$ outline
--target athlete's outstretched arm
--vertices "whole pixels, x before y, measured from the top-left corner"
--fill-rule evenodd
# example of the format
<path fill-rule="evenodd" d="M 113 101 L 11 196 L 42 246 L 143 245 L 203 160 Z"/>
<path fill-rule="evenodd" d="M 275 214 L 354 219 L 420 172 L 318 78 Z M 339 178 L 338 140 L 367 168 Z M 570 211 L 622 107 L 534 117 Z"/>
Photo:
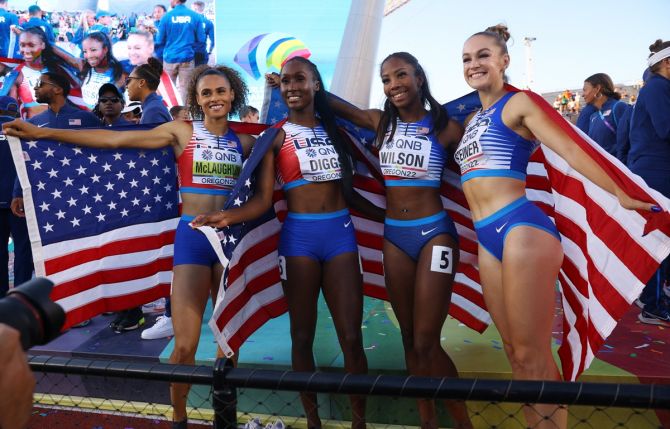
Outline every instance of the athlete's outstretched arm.
<path fill-rule="evenodd" d="M 352 122 L 359 127 L 376 130 L 380 122 L 382 111 L 378 109 L 369 109 L 367 110 L 361 109 L 342 100 L 330 93 L 328 93 L 328 101 L 335 114 L 344 118 Z"/>
<path fill-rule="evenodd" d="M 134 131 L 115 131 L 99 129 L 84 129 L 76 130 L 39 127 L 22 120 L 14 120 L 3 125 L 3 131 L 8 135 L 18 137 L 26 140 L 49 139 L 90 147 L 107 149 L 122 148 L 158 148 L 176 144 L 178 134 L 188 134 L 189 130 L 183 127 L 187 124 L 177 121 L 166 123 L 150 130 Z"/>
<path fill-rule="evenodd" d="M 576 144 L 569 137 L 558 125 L 551 121 L 547 115 L 533 103 L 526 94 L 520 93 L 513 97 L 517 99 L 515 104 L 520 110 L 522 124 L 540 141 L 568 162 L 570 166 L 601 188 L 617 197 L 622 207 L 632 210 L 643 210 L 652 211 L 654 204 L 634 199 L 627 195 L 612 179 L 593 158 L 589 156 Z"/>

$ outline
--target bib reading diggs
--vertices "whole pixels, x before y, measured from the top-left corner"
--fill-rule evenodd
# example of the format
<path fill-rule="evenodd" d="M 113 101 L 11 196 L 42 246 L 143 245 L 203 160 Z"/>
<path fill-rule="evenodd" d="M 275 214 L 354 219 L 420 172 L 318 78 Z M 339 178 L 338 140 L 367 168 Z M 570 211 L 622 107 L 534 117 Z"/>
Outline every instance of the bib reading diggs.
<path fill-rule="evenodd" d="M 428 137 L 421 135 L 413 136 L 397 135 L 396 133 L 392 139 L 384 143 L 379 153 L 381 170 L 383 175 L 415 179 L 427 179 L 431 148 L 431 142 Z"/>
<path fill-rule="evenodd" d="M 285 190 L 310 183 L 319 182 L 324 182 L 341 179 L 342 175 L 338 154 L 325 130 L 320 126 L 311 128 L 287 122 L 283 126 L 285 137 L 276 159 L 277 180 Z"/>
<path fill-rule="evenodd" d="M 192 177 L 192 183 L 197 184 L 211 184 L 228 187 L 234 186 L 241 170 L 242 162 L 242 155 L 234 148 L 221 148 L 197 145 L 193 150 Z"/>

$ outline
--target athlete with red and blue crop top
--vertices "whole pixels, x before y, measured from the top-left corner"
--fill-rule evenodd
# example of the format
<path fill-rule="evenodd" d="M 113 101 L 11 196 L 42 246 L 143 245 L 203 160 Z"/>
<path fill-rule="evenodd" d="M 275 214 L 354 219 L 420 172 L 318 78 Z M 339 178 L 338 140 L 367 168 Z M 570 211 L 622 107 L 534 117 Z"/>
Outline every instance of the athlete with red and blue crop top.
<path fill-rule="evenodd" d="M 51 138 L 59 141 L 101 148 L 117 148 L 122 147 L 149 148 L 172 147 L 176 157 L 181 185 L 182 216 L 176 232 L 174 248 L 173 276 L 171 296 L 172 316 L 175 335 L 175 347 L 170 359 L 170 363 L 193 364 L 201 330 L 202 317 L 209 296 L 216 298 L 223 268 L 203 234 L 190 228 L 187 223 L 197 214 L 221 209 L 240 172 L 243 159 L 250 151 L 255 138 L 245 134 L 236 135 L 229 128 L 228 115 L 235 112 L 246 103 L 247 88 L 239 73 L 225 66 L 202 66 L 194 71 L 194 77 L 188 89 L 188 103 L 193 119 L 203 118 L 202 122 L 171 121 L 146 131 L 87 130 L 82 132 L 37 127 L 21 121 L 13 121 L 5 130 L 7 134 L 25 138 Z M 171 387 L 174 428 L 186 428 L 186 401 L 190 385 L 174 383 Z"/>
<path fill-rule="evenodd" d="M 324 91 L 323 82 L 315 65 L 302 57 L 293 57 L 282 66 L 279 84 L 282 96 L 289 109 L 288 117 L 262 161 L 255 194 L 251 199 L 240 207 L 199 216 L 193 222 L 194 226 L 207 225 L 221 227 L 257 218 L 272 206 L 275 182 L 283 187 L 289 213 L 282 226 L 278 249 L 281 281 L 288 306 L 291 330 L 293 369 L 297 371 L 315 371 L 315 364 L 312 350 L 317 318 L 317 300 L 321 289 L 330 310 L 344 357 L 345 370 L 349 373 L 367 373 L 367 363 L 362 343 L 362 277 L 353 225 L 348 209 L 348 203 L 360 210 L 366 209 L 352 188 L 352 166 L 349 151 L 338 131 Z M 309 428 L 321 428 L 315 393 L 300 393 Z M 365 428 L 365 397 L 351 396 L 352 428 Z M 378 219 L 383 219 L 383 211 L 366 211 Z"/>
<path fill-rule="evenodd" d="M 447 146 L 456 145 L 462 135 L 462 126 L 448 118 L 443 108 L 431 95 L 425 73 L 415 57 L 405 52 L 390 54 L 382 63 L 380 72 L 386 98 L 383 110 L 362 110 L 330 96 L 329 100 L 335 112 L 359 126 L 376 130 L 380 164 L 386 187 L 386 215 L 384 229 L 383 260 L 386 286 L 393 309 L 400 326 L 408 371 L 414 375 L 441 377 L 458 377 L 458 372 L 454 364 L 441 345 L 441 331 L 448 313 L 459 254 L 458 236 L 454 223 L 445 211 L 441 197 L 442 172 L 447 158 Z M 434 428 L 438 426 L 434 400 L 418 400 L 422 428 Z M 446 400 L 446 405 L 458 428 L 472 427 L 465 404 Z"/>

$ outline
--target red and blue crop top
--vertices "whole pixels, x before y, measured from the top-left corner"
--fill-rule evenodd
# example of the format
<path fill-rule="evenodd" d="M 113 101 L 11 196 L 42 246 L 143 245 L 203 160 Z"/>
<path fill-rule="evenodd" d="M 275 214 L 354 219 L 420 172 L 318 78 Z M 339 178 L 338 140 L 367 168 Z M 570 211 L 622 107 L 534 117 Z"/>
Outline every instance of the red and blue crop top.
<path fill-rule="evenodd" d="M 447 157 L 444 147 L 440 144 L 432 130 L 432 118 L 429 113 L 420 121 L 411 123 L 405 122 L 398 119 L 396 123 L 396 129 L 393 137 L 389 139 L 390 127 L 387 133 L 382 146 L 379 152 L 380 166 L 387 187 L 400 186 L 431 187 L 440 187 L 442 174 Z"/>
<path fill-rule="evenodd" d="M 243 150 L 240 140 L 231 129 L 222 137 L 216 136 L 206 130 L 202 121 L 193 121 L 193 133 L 190 141 L 182 153 L 177 159 L 178 173 L 181 192 L 199 194 L 222 195 L 229 195 L 239 176 L 243 162 Z"/>
<path fill-rule="evenodd" d="M 314 182 L 324 182 L 341 179 L 341 168 L 338 154 L 323 126 L 318 126 L 314 128 L 306 127 L 297 124 L 286 122 L 282 127 L 285 133 L 285 137 L 275 161 L 278 183 L 286 190 Z"/>
<path fill-rule="evenodd" d="M 454 155 L 455 160 L 461 168 L 461 183 L 476 177 L 509 177 L 524 181 L 526 177 L 526 170 L 530 156 L 539 145 L 537 141 L 526 140 L 506 126 L 501 117 L 504 105 L 515 93 L 509 92 L 486 110 L 480 110 L 470 121 Z"/>

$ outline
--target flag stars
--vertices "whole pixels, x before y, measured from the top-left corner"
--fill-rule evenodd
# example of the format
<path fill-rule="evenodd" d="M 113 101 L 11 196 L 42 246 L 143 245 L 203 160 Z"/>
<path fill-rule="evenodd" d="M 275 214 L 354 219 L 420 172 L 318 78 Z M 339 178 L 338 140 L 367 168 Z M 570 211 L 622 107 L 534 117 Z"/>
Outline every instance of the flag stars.
<path fill-rule="evenodd" d="M 64 219 L 66 213 L 61 210 L 59 210 L 56 214 L 57 218 L 60 219 Z"/>
<path fill-rule="evenodd" d="M 41 202 L 43 203 L 39 206 L 42 212 L 47 211 L 49 210 L 49 206 L 51 205 L 45 202 Z"/>
<path fill-rule="evenodd" d="M 73 227 L 78 226 L 80 226 L 80 220 L 78 218 L 74 217 L 70 222 L 70 224 L 71 222 Z"/>
<path fill-rule="evenodd" d="M 108 182 L 105 186 L 105 187 L 107 190 L 108 191 L 112 191 L 114 189 L 114 185 L 110 182 Z"/>
<path fill-rule="evenodd" d="M 100 213 L 95 217 L 97 218 L 99 222 L 101 222 L 105 221 L 105 215 L 104 215 L 101 213 Z"/>
<path fill-rule="evenodd" d="M 172 187 L 172 185 L 168 184 L 164 186 L 164 188 L 166 191 L 167 192 L 171 191 Z"/>
<path fill-rule="evenodd" d="M 85 215 L 86 214 L 91 214 L 92 210 L 92 208 L 87 205 L 82 209 Z"/>
<path fill-rule="evenodd" d="M 155 185 L 156 183 L 156 185 L 160 184 L 160 178 L 156 177 L 155 176 L 152 180 Z"/>
<path fill-rule="evenodd" d="M 129 182 L 132 189 L 133 188 L 134 188 L 138 186 L 138 181 L 134 179 Z"/>
<path fill-rule="evenodd" d="M 140 151 L 139 154 L 139 158 L 146 158 L 146 152 L 144 151 Z"/>
<path fill-rule="evenodd" d="M 238 198 L 240 197 L 236 197 L 234 201 L 234 205 L 236 206 L 240 206 L 241 205 L 243 201 Z"/>
<path fill-rule="evenodd" d="M 78 172 L 78 175 L 82 175 L 86 174 L 86 172 L 87 168 L 81 166 L 75 170 Z"/>
<path fill-rule="evenodd" d="M 41 165 L 42 163 L 40 161 L 36 160 L 30 165 L 32 166 L 34 170 L 40 169 L 40 170 L 42 169 Z"/>
<path fill-rule="evenodd" d="M 105 162 L 106 163 L 102 165 L 103 170 L 106 172 L 107 172 L 111 171 L 111 167 L 112 167 L 109 163 Z"/>
<path fill-rule="evenodd" d="M 70 207 L 76 206 L 77 200 L 72 197 L 66 202 L 68 203 Z"/>
<path fill-rule="evenodd" d="M 162 149 L 161 153 L 164 155 L 168 155 L 168 150 L 164 148 L 165 149 Z"/>
<path fill-rule="evenodd" d="M 99 183 L 100 176 L 97 175 L 97 174 L 93 174 L 95 175 L 91 176 L 91 181 L 94 183 Z"/>
<path fill-rule="evenodd" d="M 150 193 L 150 189 L 146 187 L 142 189 L 143 195 L 149 195 Z"/>
<path fill-rule="evenodd" d="M 139 206 L 140 200 L 136 198 L 134 198 L 134 199 L 130 201 L 132 202 L 133 206 Z"/>
<path fill-rule="evenodd" d="M 29 149 L 33 149 L 37 147 L 37 141 L 33 140 L 34 141 L 29 141 L 25 143 L 29 146 Z"/>
<path fill-rule="evenodd" d="M 115 161 L 120 161 L 122 159 L 122 155 L 118 152 L 113 155 Z"/>
<path fill-rule="evenodd" d="M 63 181 L 66 187 L 67 186 L 73 186 L 73 180 L 69 177 L 64 180 Z"/>
<path fill-rule="evenodd" d="M 58 176 L 58 172 L 54 169 L 52 168 L 48 173 L 49 177 L 52 178 L 56 177 Z"/>
<path fill-rule="evenodd" d="M 81 155 L 83 154 L 82 149 L 78 147 L 74 147 L 73 150 L 76 155 Z"/>
<path fill-rule="evenodd" d="M 87 158 L 91 164 L 93 163 L 97 163 L 97 156 L 90 154 Z"/>
<path fill-rule="evenodd" d="M 143 168 L 141 171 L 140 169 L 140 173 L 142 177 L 147 177 L 149 171 Z"/>
<path fill-rule="evenodd" d="M 155 195 L 154 198 L 155 202 L 157 203 L 162 201 L 162 196 L 160 195 Z"/>
<path fill-rule="evenodd" d="M 43 226 L 45 232 L 53 232 L 53 225 L 48 222 Z"/>
<path fill-rule="evenodd" d="M 464 103 L 463 105 L 462 103 L 458 105 L 457 108 L 460 111 L 458 112 L 462 112 L 464 111 L 466 107 Z"/>
<path fill-rule="evenodd" d="M 96 202 L 101 202 L 102 200 L 102 196 L 100 194 L 96 193 L 97 194 L 93 196 L 93 198 L 95 201 Z"/>
<path fill-rule="evenodd" d="M 148 204 L 143 207 L 143 211 L 147 213 L 151 211 L 151 207 Z"/>
<path fill-rule="evenodd" d="M 70 159 L 66 157 L 64 157 L 64 158 L 60 160 L 61 166 L 69 166 L 70 164 Z"/>
<path fill-rule="evenodd" d="M 156 158 L 153 158 L 150 162 L 152 166 L 157 166 L 159 162 Z"/>
<path fill-rule="evenodd" d="M 116 209 L 117 203 L 116 203 L 112 201 L 113 202 L 108 203 L 107 206 L 109 207 L 110 211 Z"/>
<path fill-rule="evenodd" d="M 251 181 L 248 177 L 245 181 L 245 186 L 250 188 L 251 186 Z"/>
<path fill-rule="evenodd" d="M 127 197 L 127 192 L 122 190 L 122 191 L 118 193 L 119 197 L 119 198 L 123 199 Z"/>
<path fill-rule="evenodd" d="M 52 194 L 54 199 L 61 198 L 61 196 L 62 192 L 56 189 L 54 189 L 54 190 L 51 194 L 51 196 Z"/>
<path fill-rule="evenodd" d="M 47 158 L 49 157 L 53 157 L 55 152 L 53 149 L 49 148 L 47 148 L 44 152 L 44 153 Z"/>
<path fill-rule="evenodd" d="M 125 177 L 125 173 L 120 171 L 116 173 L 117 179 L 119 180 L 123 180 Z"/>
<path fill-rule="evenodd" d="M 39 190 L 45 190 L 45 183 L 44 183 L 40 181 L 37 184 L 38 191 Z"/>
<path fill-rule="evenodd" d="M 166 209 L 168 209 L 168 210 L 172 208 L 173 204 L 172 202 L 168 202 L 166 205 Z"/>
<path fill-rule="evenodd" d="M 237 239 L 232 235 L 230 235 L 228 240 L 229 242 L 230 243 L 234 245 L 236 243 Z"/>
<path fill-rule="evenodd" d="M 136 164 L 135 162 L 131 160 L 127 164 L 129 169 L 134 169 Z"/>
<path fill-rule="evenodd" d="M 82 195 L 84 194 L 88 194 L 88 192 L 89 188 L 83 185 L 79 188 L 79 190 Z"/>
<path fill-rule="evenodd" d="M 165 174 L 169 174 L 171 171 L 170 167 L 167 167 L 167 166 L 163 168 L 164 175 Z"/>
<path fill-rule="evenodd" d="M 120 212 L 122 217 L 122 218 L 128 216 L 128 210 L 124 209 Z"/>

